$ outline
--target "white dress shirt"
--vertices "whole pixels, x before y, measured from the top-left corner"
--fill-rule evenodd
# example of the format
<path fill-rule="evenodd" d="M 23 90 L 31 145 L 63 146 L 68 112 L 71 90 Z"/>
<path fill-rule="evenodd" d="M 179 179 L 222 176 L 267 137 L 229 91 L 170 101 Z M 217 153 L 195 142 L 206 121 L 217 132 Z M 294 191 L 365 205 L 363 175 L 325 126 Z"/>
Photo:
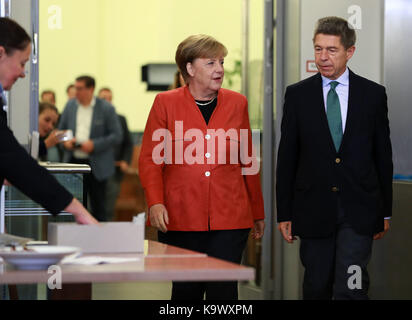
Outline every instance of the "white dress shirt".
<path fill-rule="evenodd" d="M 89 106 L 84 106 L 79 103 L 76 120 L 76 143 L 82 143 L 88 141 L 90 138 L 90 133 L 91 129 L 93 112 L 96 101 L 94 97 L 91 102 Z M 84 152 L 80 150 L 74 150 L 74 157 L 80 159 L 85 159 L 89 158 L 89 154 Z"/>
<path fill-rule="evenodd" d="M 345 131 L 346 123 L 348 108 L 349 86 L 349 71 L 347 67 L 345 72 L 336 80 L 332 80 L 322 76 L 322 81 L 324 100 L 325 110 L 327 113 L 327 96 L 330 89 L 330 82 L 334 81 L 340 82 L 339 83 L 335 90 L 338 95 L 340 103 L 342 126 L 343 134 Z"/>

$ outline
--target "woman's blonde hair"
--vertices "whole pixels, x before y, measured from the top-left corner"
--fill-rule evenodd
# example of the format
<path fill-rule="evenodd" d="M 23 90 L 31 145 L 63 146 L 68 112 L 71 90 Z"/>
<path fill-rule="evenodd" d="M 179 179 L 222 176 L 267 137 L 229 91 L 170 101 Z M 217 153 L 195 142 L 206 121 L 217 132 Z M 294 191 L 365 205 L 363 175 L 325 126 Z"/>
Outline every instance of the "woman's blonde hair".
<path fill-rule="evenodd" d="M 187 63 L 192 63 L 195 59 L 200 58 L 215 58 L 221 56 L 225 57 L 228 52 L 225 46 L 214 38 L 210 36 L 202 34 L 190 36 L 180 43 L 177 49 L 175 57 L 176 63 L 186 83 L 188 83 L 189 75 L 186 67 Z"/>

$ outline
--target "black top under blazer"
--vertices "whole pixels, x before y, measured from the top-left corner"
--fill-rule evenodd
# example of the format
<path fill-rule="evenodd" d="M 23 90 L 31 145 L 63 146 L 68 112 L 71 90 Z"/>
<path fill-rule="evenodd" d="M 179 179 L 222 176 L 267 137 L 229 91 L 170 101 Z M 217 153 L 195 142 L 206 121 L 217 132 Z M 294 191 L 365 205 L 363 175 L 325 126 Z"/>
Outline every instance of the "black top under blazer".
<path fill-rule="evenodd" d="M 302 237 L 325 237 L 331 235 L 336 228 L 337 218 L 338 198 L 344 211 L 346 221 L 360 234 L 371 235 L 383 231 L 384 217 L 392 216 L 392 184 L 393 168 L 386 92 L 383 86 L 357 75 L 350 70 L 348 108 L 346 126 L 340 150 L 336 152 L 329 129 L 325 109 L 321 77 L 319 73 L 307 79 L 288 87 L 286 91 L 281 131 L 281 138 L 278 153 L 276 182 L 277 222 L 292 221 L 292 234 Z"/>
<path fill-rule="evenodd" d="M 64 187 L 60 185 L 54 177 L 44 168 L 38 165 L 37 161 L 34 160 L 18 142 L 15 138 L 12 132 L 7 125 L 7 114 L 3 110 L 3 104 L 0 98 L 0 189 L 2 188 L 4 179 L 7 179 L 11 184 L 19 189 L 27 196 L 43 206 L 47 210 L 55 215 L 59 213 L 70 204 L 73 199 L 73 195 L 68 192 Z"/>

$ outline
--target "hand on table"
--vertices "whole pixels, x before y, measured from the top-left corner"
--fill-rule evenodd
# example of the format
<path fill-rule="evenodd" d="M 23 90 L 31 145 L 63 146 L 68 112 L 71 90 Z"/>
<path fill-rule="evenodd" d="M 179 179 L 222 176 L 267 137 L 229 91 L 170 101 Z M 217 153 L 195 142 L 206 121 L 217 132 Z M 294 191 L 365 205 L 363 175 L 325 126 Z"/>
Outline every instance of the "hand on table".
<path fill-rule="evenodd" d="M 79 224 L 99 224 L 97 220 L 92 216 L 76 198 L 73 198 L 72 202 L 63 210 L 70 213 L 75 217 L 76 222 Z"/>

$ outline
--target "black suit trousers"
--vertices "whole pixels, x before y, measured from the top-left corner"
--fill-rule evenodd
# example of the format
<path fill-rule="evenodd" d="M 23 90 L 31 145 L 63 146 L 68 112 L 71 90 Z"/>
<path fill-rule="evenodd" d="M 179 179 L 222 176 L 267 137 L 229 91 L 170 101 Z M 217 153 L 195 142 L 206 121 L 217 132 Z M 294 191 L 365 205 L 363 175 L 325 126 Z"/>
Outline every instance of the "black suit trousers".
<path fill-rule="evenodd" d="M 334 234 L 329 237 L 323 238 L 301 238 L 300 253 L 300 257 L 305 270 L 303 285 L 303 299 L 308 300 L 328 300 L 332 299 L 339 300 L 364 300 L 368 299 L 369 278 L 367 268 L 371 256 L 373 237 L 359 234 L 345 221 L 345 217 L 343 209 L 339 207 L 339 214 L 338 221 Z M 361 277 L 357 278 L 357 274 Z"/>
<path fill-rule="evenodd" d="M 166 234 L 158 231 L 158 240 L 163 243 L 207 254 L 209 256 L 235 263 L 240 265 L 242 256 L 251 229 L 239 229 L 237 230 L 226 230 L 199 232 L 169 231 Z M 236 281 L 230 281 L 228 282 L 173 282 L 172 293 L 171 300 L 203 300 L 206 293 L 206 300 L 238 300 L 238 290 Z"/>

